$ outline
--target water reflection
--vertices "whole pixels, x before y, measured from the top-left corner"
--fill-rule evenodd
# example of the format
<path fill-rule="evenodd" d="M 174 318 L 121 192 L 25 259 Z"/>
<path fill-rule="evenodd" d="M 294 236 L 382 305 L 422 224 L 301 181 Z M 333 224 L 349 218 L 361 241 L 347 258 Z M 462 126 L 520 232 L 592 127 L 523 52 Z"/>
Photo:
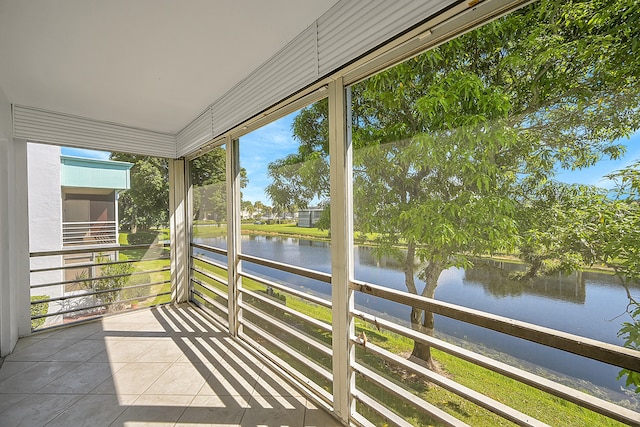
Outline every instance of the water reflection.
<path fill-rule="evenodd" d="M 586 300 L 586 279 L 585 274 L 579 273 L 568 275 L 558 275 L 541 277 L 530 280 L 513 280 L 512 274 L 519 271 L 524 271 L 523 266 L 513 263 L 486 261 L 476 263 L 476 267 L 465 270 L 465 286 L 481 286 L 495 298 L 512 297 L 523 295 L 533 295 L 576 304 L 584 304 Z"/>

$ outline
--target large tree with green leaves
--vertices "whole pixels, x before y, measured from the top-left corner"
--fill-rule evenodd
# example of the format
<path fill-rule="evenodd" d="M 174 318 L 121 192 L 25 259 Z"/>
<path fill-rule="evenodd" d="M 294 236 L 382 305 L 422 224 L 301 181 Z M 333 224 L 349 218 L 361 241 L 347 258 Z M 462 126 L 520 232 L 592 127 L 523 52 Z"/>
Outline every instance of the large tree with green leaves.
<path fill-rule="evenodd" d="M 118 204 L 120 222 L 124 228 L 128 229 L 133 233 L 140 231 L 147 231 L 152 227 L 168 226 L 168 203 L 169 199 L 168 168 L 167 160 L 163 158 L 117 153 L 111 153 L 110 159 L 129 162 L 134 164 L 130 171 L 131 188 L 120 194 Z"/>
<path fill-rule="evenodd" d="M 120 219 L 122 224 L 134 233 L 138 230 L 145 231 L 152 227 L 168 226 L 169 177 L 167 160 L 162 158 L 118 153 L 111 153 L 111 159 L 130 162 L 134 164 L 131 170 L 131 188 L 120 195 L 119 204 Z M 224 148 L 218 147 L 191 161 L 190 166 L 191 181 L 195 189 L 193 193 L 194 216 L 199 219 L 201 211 L 205 211 L 220 222 L 226 219 L 226 156 Z M 243 168 L 241 172 L 241 186 L 246 186 L 246 172 Z"/>
<path fill-rule="evenodd" d="M 565 1 L 543 0 L 495 21 L 352 86 L 354 166 L 354 219 L 357 231 L 376 233 L 379 253 L 395 255 L 404 262 L 406 288 L 413 293 L 433 298 L 441 270 L 454 266 L 470 266 L 473 255 L 522 249 L 527 209 L 526 201 L 545 194 L 544 189 L 559 167 L 573 169 L 589 167 L 603 158 L 618 158 L 625 150 L 617 141 L 640 128 L 639 27 L 627 23 L 640 21 L 640 7 L 632 0 Z M 269 171 L 277 190 L 270 195 L 300 205 L 299 197 L 328 196 L 328 182 L 313 179 L 313 170 L 326 170 L 327 146 L 326 103 L 317 103 L 303 110 L 294 122 L 293 131 L 300 144 L 299 153 L 273 164 Z M 433 333 L 433 315 L 413 308 L 410 321 L 415 328 Z M 416 343 L 412 355 L 430 363 L 430 348 Z M 417 272 L 427 285 L 419 289 L 414 279 Z"/>

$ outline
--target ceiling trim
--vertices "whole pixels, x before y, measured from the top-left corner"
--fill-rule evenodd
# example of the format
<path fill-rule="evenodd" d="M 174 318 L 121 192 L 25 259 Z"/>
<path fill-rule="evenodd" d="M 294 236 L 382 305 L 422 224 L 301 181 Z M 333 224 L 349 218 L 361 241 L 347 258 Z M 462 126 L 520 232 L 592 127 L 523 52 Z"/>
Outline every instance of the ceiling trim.
<path fill-rule="evenodd" d="M 108 151 L 114 151 L 172 158 L 176 158 L 176 136 L 171 134 L 142 129 L 109 122 L 102 121 L 20 105 L 12 105 L 13 133 L 14 138 L 50 144 Z"/>

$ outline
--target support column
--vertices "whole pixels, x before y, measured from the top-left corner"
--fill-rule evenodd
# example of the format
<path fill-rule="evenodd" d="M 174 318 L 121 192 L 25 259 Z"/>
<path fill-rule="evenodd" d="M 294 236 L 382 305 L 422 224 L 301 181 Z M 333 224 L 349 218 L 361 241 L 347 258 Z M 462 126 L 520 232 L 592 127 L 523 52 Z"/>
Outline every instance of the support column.
<path fill-rule="evenodd" d="M 353 292 L 349 286 L 354 270 L 352 196 L 352 152 L 350 126 L 351 121 L 348 117 L 349 105 L 342 79 L 340 78 L 329 84 L 330 173 L 331 197 L 331 244 L 332 266 L 332 334 L 333 366 L 333 388 L 334 410 L 345 425 L 349 425 L 350 415 L 355 408 L 351 393 L 355 386 L 355 379 L 350 365 L 355 357 L 355 352 L 350 340 L 354 333 L 354 323 L 349 314 L 354 306 Z"/>
<path fill-rule="evenodd" d="M 14 212 L 16 217 L 14 230 L 16 242 L 15 247 L 15 257 L 16 277 L 15 282 L 17 288 L 18 333 L 20 337 L 31 335 L 30 284 L 30 260 L 29 237 L 29 209 L 28 192 L 29 188 L 27 140 L 14 140 L 14 154 L 16 189 Z"/>
<path fill-rule="evenodd" d="M 171 299 L 173 303 L 180 303 L 188 301 L 189 293 L 189 241 L 186 192 L 186 169 L 184 159 L 169 159 L 169 192 L 171 263 Z"/>
<path fill-rule="evenodd" d="M 28 212 L 27 145 L 26 141 L 7 138 L 4 130 L 0 128 L 0 356 L 4 356 L 12 352 L 20 336 L 26 336 L 30 334 L 29 239 Z"/>
<path fill-rule="evenodd" d="M 227 136 L 226 146 L 227 216 L 227 243 L 228 277 L 228 313 L 229 333 L 236 337 L 240 331 L 240 313 L 238 304 L 240 296 L 238 289 L 241 284 L 241 279 L 239 275 L 240 261 L 238 257 L 240 246 L 241 225 L 240 210 L 240 172 L 239 149 L 239 140 L 233 140 Z"/>

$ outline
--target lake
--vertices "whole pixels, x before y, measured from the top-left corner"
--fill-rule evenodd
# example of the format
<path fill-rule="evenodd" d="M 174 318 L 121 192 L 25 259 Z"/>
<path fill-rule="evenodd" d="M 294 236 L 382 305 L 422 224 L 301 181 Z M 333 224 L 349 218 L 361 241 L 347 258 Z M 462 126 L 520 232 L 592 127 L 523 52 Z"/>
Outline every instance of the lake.
<path fill-rule="evenodd" d="M 616 277 L 607 273 L 588 272 L 566 276 L 544 277 L 526 283 L 509 279 L 508 274 L 522 267 L 518 263 L 490 263 L 497 265 L 470 269 L 451 268 L 440 274 L 435 299 L 619 345 L 624 343 L 617 335 L 622 323 L 630 319 L 625 313 L 628 302 L 626 292 Z M 436 335 L 440 338 L 572 386 L 591 390 L 600 397 L 619 402 L 630 401 L 634 405 L 638 403 L 637 397 L 625 390 L 624 380 L 616 380 L 619 368 L 464 323 L 441 316 L 435 316 Z M 241 236 L 242 253 L 329 273 L 331 268 L 329 243 L 302 239 L 266 236 Z M 355 247 L 355 275 L 356 279 L 405 291 L 404 274 L 398 264 L 391 259 L 377 259 L 369 247 Z M 245 262 L 243 270 L 329 298 L 331 293 L 330 285 L 313 280 Z M 395 321 L 407 325 L 410 309 L 406 306 L 366 295 L 357 294 L 355 303 L 358 308 Z M 197 239 L 196 242 L 223 248 L 227 247 L 225 238 Z M 633 287 L 630 292 L 640 295 L 640 287 Z M 217 255 L 208 253 L 210 257 L 226 262 Z M 420 291 L 425 284 L 416 277 Z"/>

